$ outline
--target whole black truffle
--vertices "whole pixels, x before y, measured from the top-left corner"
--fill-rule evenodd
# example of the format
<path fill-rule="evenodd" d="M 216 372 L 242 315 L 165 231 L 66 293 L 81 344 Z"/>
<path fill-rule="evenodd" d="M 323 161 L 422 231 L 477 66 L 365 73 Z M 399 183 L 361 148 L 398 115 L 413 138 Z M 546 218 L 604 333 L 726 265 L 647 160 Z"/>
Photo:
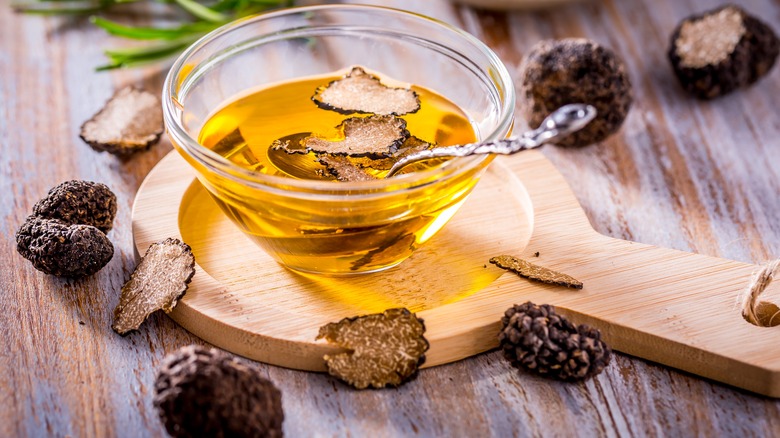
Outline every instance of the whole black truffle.
<path fill-rule="evenodd" d="M 611 357 L 611 349 L 601 340 L 599 331 L 584 325 L 576 326 L 565 318 L 557 314 L 552 306 L 546 305 L 538 306 L 530 302 L 520 305 L 516 305 L 506 311 L 502 321 L 502 329 L 499 335 L 499 342 L 505 356 L 514 366 L 558 379 L 565 380 L 585 379 L 600 373 L 609 362 Z"/>
<path fill-rule="evenodd" d="M 591 104 L 598 110 L 597 117 L 581 130 L 557 142 L 560 146 L 583 146 L 604 140 L 619 129 L 627 115 L 633 99 L 629 76 L 623 63 L 614 52 L 588 39 L 543 40 L 534 46 L 521 64 L 519 94 L 521 112 L 532 128 L 538 127 L 546 116 L 563 105 L 575 103 Z"/>
<path fill-rule="evenodd" d="M 37 202 L 33 208 L 33 214 L 42 218 L 57 219 L 69 224 L 82 224 L 94 226 L 105 233 L 111 230 L 117 210 L 117 197 L 105 184 L 88 181 L 73 180 L 64 182 L 52 188 L 46 197 Z"/>
<path fill-rule="evenodd" d="M 106 265 L 113 258 L 114 249 L 112 244 L 103 232 L 93 226 L 80 224 L 68 224 L 56 219 L 48 219 L 30 216 L 18 231 L 16 237 L 18 252 L 32 263 L 35 268 L 47 274 L 64 277 L 77 278 L 92 275 Z"/>
<path fill-rule="evenodd" d="M 780 42 L 777 36 L 769 26 L 735 5 L 727 5 L 684 19 L 676 28 L 672 35 L 668 56 L 679 82 L 685 90 L 702 99 L 709 99 L 717 97 L 754 83 L 772 68 L 780 51 Z"/>
<path fill-rule="evenodd" d="M 284 418 L 280 392 L 271 382 L 260 376 L 258 369 L 251 364 L 219 350 L 194 345 L 182 348 L 166 357 L 156 379 L 154 405 L 169 434 L 174 437 L 283 437 L 282 423 Z"/>

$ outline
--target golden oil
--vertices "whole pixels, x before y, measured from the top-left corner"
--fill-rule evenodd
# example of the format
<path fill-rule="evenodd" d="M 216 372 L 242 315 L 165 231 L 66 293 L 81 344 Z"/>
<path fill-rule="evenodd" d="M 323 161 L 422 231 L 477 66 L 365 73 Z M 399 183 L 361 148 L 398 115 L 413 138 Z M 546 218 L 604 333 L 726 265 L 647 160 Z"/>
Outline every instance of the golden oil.
<path fill-rule="evenodd" d="M 269 253 L 286 266 L 302 271 L 337 274 L 376 271 L 398 264 L 443 226 L 463 201 L 475 183 L 480 169 L 412 190 L 388 191 L 387 196 L 374 196 L 368 199 L 347 195 L 342 200 L 330 198 L 325 200 L 300 194 L 291 186 L 289 196 L 277 190 L 252 190 L 229 178 L 207 178 L 211 193 L 228 216 Z M 223 105 L 206 121 L 199 135 L 199 142 L 239 166 L 259 173 L 301 179 L 333 179 L 312 154 L 290 154 L 270 148 L 274 140 L 294 134 L 314 132 L 319 136 L 339 136 L 335 128 L 346 119 L 353 116 L 319 108 L 310 98 L 318 87 L 342 77 L 343 71 L 328 75 L 303 78 L 255 89 Z M 411 135 L 440 146 L 474 142 L 476 138 L 472 124 L 462 110 L 443 96 L 429 89 L 413 86 L 420 99 L 420 109 L 415 113 L 402 116 Z M 410 170 L 418 170 L 440 164 L 435 162 L 423 162 Z M 323 181 L 322 184 L 349 184 L 335 181 Z M 389 82 L 380 74 L 375 73 L 385 83 Z"/>

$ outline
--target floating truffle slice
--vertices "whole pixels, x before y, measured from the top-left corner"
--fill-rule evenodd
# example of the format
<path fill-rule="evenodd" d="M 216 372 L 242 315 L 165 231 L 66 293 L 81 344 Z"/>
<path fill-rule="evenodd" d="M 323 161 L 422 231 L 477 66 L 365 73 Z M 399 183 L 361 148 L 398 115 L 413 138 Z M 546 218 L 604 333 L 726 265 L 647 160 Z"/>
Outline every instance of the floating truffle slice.
<path fill-rule="evenodd" d="M 114 252 L 113 245 L 103 232 L 93 226 L 80 224 L 69 224 L 56 219 L 49 219 L 30 216 L 16 233 L 17 249 L 20 254 L 31 262 L 35 268 L 47 274 L 63 277 L 80 278 L 94 274 L 106 265 L 112 259 Z"/>
<path fill-rule="evenodd" d="M 318 156 L 317 162 L 325 166 L 327 171 L 339 181 L 344 182 L 354 182 L 369 181 L 378 179 L 362 168 L 352 163 L 349 158 L 345 156 L 331 155 L 324 154 Z"/>
<path fill-rule="evenodd" d="M 583 283 L 568 275 L 542 267 L 512 256 L 506 255 L 490 258 L 489 262 L 501 268 L 515 273 L 522 277 L 546 283 L 559 285 L 577 289 L 583 289 Z"/>
<path fill-rule="evenodd" d="M 345 120 L 337 127 L 343 134 L 343 139 L 335 141 L 325 139 L 312 135 L 302 139 L 301 144 L 308 151 L 336 155 L 365 156 L 375 158 L 387 157 L 393 154 L 404 141 L 410 136 L 406 128 L 406 121 L 394 116 L 370 116 L 349 118 Z"/>
<path fill-rule="evenodd" d="M 633 100 L 630 80 L 625 66 L 613 51 L 586 39 L 544 40 L 534 45 L 521 64 L 520 73 L 519 97 L 521 113 L 532 128 L 538 127 L 547 116 L 555 110 L 567 104 L 579 103 L 593 105 L 597 110 L 597 117 L 582 129 L 556 142 L 560 146 L 584 146 L 601 141 L 616 132 L 624 122 Z"/>
<path fill-rule="evenodd" d="M 117 200 L 115 195 L 105 184 L 87 181 L 72 180 L 64 182 L 51 189 L 46 197 L 37 202 L 33 208 L 34 215 L 44 218 L 58 219 L 68 224 L 81 224 L 94 226 L 105 233 L 111 230 L 117 211 Z"/>
<path fill-rule="evenodd" d="M 134 87 L 127 87 L 116 92 L 100 111 L 82 125 L 80 137 L 96 151 L 105 151 L 115 155 L 124 156 L 145 150 L 158 142 L 163 131 L 163 119 L 160 99 L 156 95 Z"/>
<path fill-rule="evenodd" d="M 754 83 L 772 68 L 780 51 L 780 42 L 777 36 L 768 25 L 735 5 L 727 5 L 704 13 L 687 18 L 680 23 L 672 34 L 668 56 L 679 82 L 685 90 L 702 99 L 709 99 L 717 97 Z"/>
<path fill-rule="evenodd" d="M 409 136 L 389 158 L 380 158 L 374 159 L 366 157 L 362 157 L 352 158 L 351 162 L 360 167 L 373 169 L 378 171 L 385 170 L 389 170 L 398 161 L 408 155 L 425 150 L 434 148 L 435 146 L 415 136 Z"/>
<path fill-rule="evenodd" d="M 349 350 L 332 356 L 328 355 L 324 356 L 330 374 L 360 389 L 369 387 L 382 388 L 387 385 L 398 386 L 414 375 L 425 359 L 424 354 L 430 346 L 424 337 L 425 327 L 423 321 L 408 310 L 403 308 L 387 309 L 382 313 L 346 318 L 336 323 L 330 323 L 320 328 L 317 339 L 325 338 L 329 342 Z"/>
<path fill-rule="evenodd" d="M 397 88 L 385 86 L 377 77 L 367 73 L 360 67 L 354 67 L 349 74 L 322 87 L 318 88 L 312 99 L 319 107 L 345 114 L 360 113 L 382 115 L 400 115 L 417 112 L 420 107 L 420 100 L 416 92 L 407 88 Z"/>
<path fill-rule="evenodd" d="M 265 379 L 255 365 L 218 350 L 190 344 L 165 357 L 156 378 L 153 404 L 168 433 L 173 437 L 258 437 L 277 438 L 283 436 L 283 423 L 284 417 L 281 392 L 269 380 Z"/>
<path fill-rule="evenodd" d="M 611 358 L 611 348 L 602 341 L 600 332 L 596 329 L 583 325 L 576 326 L 564 317 L 557 314 L 552 306 L 546 305 L 538 306 L 530 302 L 520 305 L 515 305 L 507 310 L 502 319 L 502 328 L 498 337 L 500 346 L 505 356 L 515 367 L 562 380 L 576 380 L 585 379 L 599 374 L 608 364 Z"/>
<path fill-rule="evenodd" d="M 129 279 L 122 288 L 120 301 L 114 312 L 114 321 L 112 327 L 116 332 L 123 335 L 133 330 L 137 330 L 146 318 L 152 313 L 161 309 L 168 313 L 174 308 L 178 301 L 184 294 L 195 271 L 195 260 L 190 247 L 177 239 L 169 238 L 161 242 L 154 243 L 149 247 Z"/>

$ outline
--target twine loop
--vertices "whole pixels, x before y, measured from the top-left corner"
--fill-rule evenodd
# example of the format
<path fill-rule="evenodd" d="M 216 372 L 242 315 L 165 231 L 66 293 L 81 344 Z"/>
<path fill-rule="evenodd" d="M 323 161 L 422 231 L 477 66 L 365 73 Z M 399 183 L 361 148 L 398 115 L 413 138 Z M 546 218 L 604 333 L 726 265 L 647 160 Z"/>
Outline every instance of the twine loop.
<path fill-rule="evenodd" d="M 777 325 L 772 323 L 777 317 L 780 322 L 780 310 L 775 311 L 771 316 L 767 317 L 761 315 L 759 309 L 763 303 L 758 300 L 759 296 L 763 293 L 776 277 L 780 277 L 780 259 L 778 259 L 767 263 L 759 270 L 755 273 L 747 289 L 741 294 L 742 314 L 747 321 L 757 326 L 766 327 Z"/>

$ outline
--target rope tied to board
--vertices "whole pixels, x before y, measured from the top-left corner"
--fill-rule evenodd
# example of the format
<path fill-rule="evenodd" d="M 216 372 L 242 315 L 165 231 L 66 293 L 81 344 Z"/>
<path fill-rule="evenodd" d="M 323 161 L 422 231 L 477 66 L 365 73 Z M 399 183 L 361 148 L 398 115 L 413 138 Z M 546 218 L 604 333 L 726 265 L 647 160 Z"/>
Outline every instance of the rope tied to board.
<path fill-rule="evenodd" d="M 780 276 L 780 259 L 766 263 L 754 275 L 747 289 L 741 294 L 742 314 L 747 321 L 755 325 L 762 327 L 771 327 L 780 324 L 780 310 L 776 306 L 772 305 L 771 315 L 761 311 L 761 306 L 768 304 L 758 300 L 759 296 L 764 292 L 776 277 Z"/>

